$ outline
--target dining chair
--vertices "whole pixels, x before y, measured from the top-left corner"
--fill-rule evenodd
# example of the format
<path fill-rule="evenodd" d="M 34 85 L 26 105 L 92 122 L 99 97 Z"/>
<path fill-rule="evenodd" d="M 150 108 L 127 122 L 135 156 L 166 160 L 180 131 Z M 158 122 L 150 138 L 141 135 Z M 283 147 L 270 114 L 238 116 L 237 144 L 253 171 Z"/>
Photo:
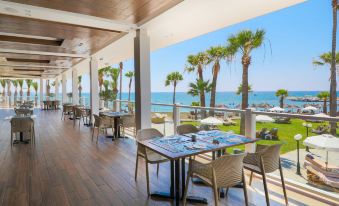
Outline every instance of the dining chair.
<path fill-rule="evenodd" d="M 98 129 L 97 135 L 97 139 L 96 144 L 98 141 L 98 139 L 100 131 L 103 130 L 104 130 L 106 134 L 107 132 L 107 128 L 112 128 L 112 133 L 114 133 L 113 131 L 113 127 L 111 123 L 110 119 L 109 119 L 102 117 L 99 116 L 95 114 L 93 114 L 94 118 L 94 122 L 92 130 L 92 142 L 93 140 L 95 127 L 96 128 Z"/>
<path fill-rule="evenodd" d="M 83 119 L 83 113 L 84 111 L 82 107 L 74 107 L 73 116 L 73 124 L 74 122 L 73 126 L 75 126 L 75 123 L 78 119 L 79 121 L 79 127 L 80 125 L 81 119 Z"/>
<path fill-rule="evenodd" d="M 31 143 L 32 145 L 35 144 L 35 138 L 34 123 L 33 119 L 30 117 L 14 117 L 10 120 L 11 126 L 11 148 L 13 145 L 13 134 L 20 133 L 28 132 L 30 136 Z"/>
<path fill-rule="evenodd" d="M 270 205 L 269 198 L 268 190 L 267 186 L 266 173 L 271 173 L 279 169 L 284 196 L 286 205 L 288 205 L 288 201 L 283 174 L 280 157 L 280 152 L 281 144 L 267 145 L 261 145 L 257 144 L 255 153 L 248 153 L 244 159 L 244 168 L 251 172 L 250 177 L 249 186 L 252 182 L 253 174 L 254 173 L 258 174 L 262 176 L 265 193 L 266 200 L 266 204 L 269 206 Z"/>
<path fill-rule="evenodd" d="M 17 116 L 29 116 L 33 114 L 33 110 L 29 109 L 25 109 L 21 108 L 20 109 L 16 109 L 14 110 Z"/>
<path fill-rule="evenodd" d="M 195 133 L 199 132 L 198 128 L 193 125 L 189 124 L 185 124 L 177 126 L 176 131 L 177 129 L 177 134 L 180 135 L 188 134 L 191 133 Z"/>
<path fill-rule="evenodd" d="M 183 200 L 183 204 L 186 205 L 186 201 L 190 179 L 196 176 L 204 180 L 207 184 L 213 188 L 215 205 L 218 206 L 219 204 L 219 192 L 220 188 L 228 188 L 243 183 L 243 189 L 245 200 L 245 204 L 248 205 L 248 201 L 246 184 L 244 172 L 243 167 L 243 160 L 245 156 L 245 152 L 240 154 L 228 154 L 221 156 L 221 157 L 206 164 L 197 161 L 191 158 L 189 160 L 189 165 L 186 183 Z"/>
<path fill-rule="evenodd" d="M 135 181 L 137 181 L 138 163 L 139 157 L 143 158 L 145 159 L 146 175 L 147 187 L 147 191 L 148 195 L 150 195 L 149 174 L 148 164 L 157 164 L 157 176 L 159 172 L 159 164 L 165 162 L 169 161 L 170 160 L 166 158 L 157 153 L 150 150 L 149 150 L 142 145 L 138 143 L 137 146 L 136 162 L 135 171 Z M 143 141 L 155 138 L 156 137 L 163 137 L 163 134 L 156 129 L 152 128 L 147 128 L 149 129 L 142 129 L 138 131 L 136 136 L 137 142 Z"/>
<path fill-rule="evenodd" d="M 133 115 L 129 115 L 127 116 L 122 116 L 120 120 L 120 126 L 122 129 L 122 134 L 124 138 L 125 136 L 125 129 L 128 128 L 132 129 L 133 135 L 135 138 L 136 136 L 136 129 L 135 116 Z"/>

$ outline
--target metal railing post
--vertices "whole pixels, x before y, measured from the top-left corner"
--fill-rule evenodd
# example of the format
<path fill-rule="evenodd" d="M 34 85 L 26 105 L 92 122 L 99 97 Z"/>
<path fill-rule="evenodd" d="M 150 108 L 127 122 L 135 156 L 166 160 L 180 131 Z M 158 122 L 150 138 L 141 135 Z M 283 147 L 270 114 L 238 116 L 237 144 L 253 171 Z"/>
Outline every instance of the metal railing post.
<path fill-rule="evenodd" d="M 174 104 L 173 107 L 173 116 L 174 134 L 177 134 L 176 131 L 177 126 L 180 125 L 180 106 L 179 108 L 177 104 Z"/>
<path fill-rule="evenodd" d="M 251 138 L 256 138 L 256 121 L 255 114 L 253 114 L 254 109 L 250 108 L 247 108 L 245 111 L 245 136 Z M 253 144 L 246 144 L 245 147 L 245 151 L 248 152 L 255 152 L 255 143 L 251 143 Z"/>

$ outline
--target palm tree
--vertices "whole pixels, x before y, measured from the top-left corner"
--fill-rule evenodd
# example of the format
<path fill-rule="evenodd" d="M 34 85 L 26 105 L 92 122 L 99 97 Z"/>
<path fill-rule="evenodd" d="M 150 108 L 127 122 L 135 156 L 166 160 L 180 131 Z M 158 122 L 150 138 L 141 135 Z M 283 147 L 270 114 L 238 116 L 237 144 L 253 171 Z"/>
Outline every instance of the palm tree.
<path fill-rule="evenodd" d="M 82 94 L 81 95 L 82 89 L 82 85 L 81 84 L 82 80 L 82 76 L 80 76 L 82 75 L 78 76 L 78 84 L 79 98 L 81 98 Z"/>
<path fill-rule="evenodd" d="M 32 86 L 35 92 L 35 95 L 37 98 L 38 94 L 38 82 L 36 81 L 35 80 L 32 84 Z"/>
<path fill-rule="evenodd" d="M 191 106 L 200 106 L 200 102 L 197 102 L 195 101 L 191 103 Z M 198 115 L 197 109 L 194 109 L 195 120 L 197 120 L 197 113 Z"/>
<path fill-rule="evenodd" d="M 17 100 L 18 91 L 17 93 L 18 81 L 16 80 L 12 80 L 12 85 L 13 85 L 15 89 L 14 96 L 14 104 Z"/>
<path fill-rule="evenodd" d="M 128 98 L 128 102 L 130 102 L 130 94 L 132 81 L 134 77 L 134 72 L 132 71 L 127 72 L 125 75 L 128 79 L 129 77 L 129 87 Z"/>
<path fill-rule="evenodd" d="M 49 97 L 50 95 L 50 90 L 51 86 L 49 80 L 46 80 L 46 96 Z"/>
<path fill-rule="evenodd" d="M 336 92 L 337 88 L 336 73 L 336 66 L 337 62 L 336 53 L 336 45 L 337 25 L 337 11 L 339 7 L 338 6 L 338 1 L 336 0 L 332 0 L 333 21 L 332 36 L 332 41 L 331 62 L 331 73 L 330 78 L 331 82 L 330 87 L 330 116 L 335 117 L 337 114 L 337 96 Z M 331 122 L 331 133 L 332 135 L 336 135 L 336 131 L 337 123 L 335 122 Z"/>
<path fill-rule="evenodd" d="M 317 66 L 329 65 L 330 67 L 330 74 L 331 72 L 330 79 L 330 116 L 334 116 L 335 118 L 337 111 L 337 105 L 336 84 L 336 65 L 338 65 L 339 63 L 339 53 L 334 52 L 335 56 L 334 57 L 336 58 L 333 58 L 333 52 L 326 52 L 328 53 L 323 53 L 323 54 L 319 56 L 319 60 L 317 60 L 313 61 L 313 64 Z M 336 123 L 330 123 L 331 127 L 330 132 L 331 130 L 331 134 L 335 135 L 336 133 Z M 332 59 L 333 60 L 335 60 L 334 61 L 335 66 L 333 70 L 332 62 L 333 63 Z M 333 74 L 334 71 L 334 76 Z"/>
<path fill-rule="evenodd" d="M 9 79 L 6 80 L 7 84 L 7 95 L 9 96 L 9 100 L 11 100 L 10 96 L 11 98 L 11 80 Z"/>
<path fill-rule="evenodd" d="M 35 99 L 34 97 L 35 101 L 35 105 L 37 106 L 38 100 L 38 82 L 36 81 L 35 80 L 32 84 L 32 86 L 35 92 Z"/>
<path fill-rule="evenodd" d="M 280 107 L 283 108 L 284 108 L 284 100 L 288 95 L 288 91 L 284 89 L 280 89 L 276 91 L 275 95 L 278 97 L 280 97 L 279 103 L 280 101 Z"/>
<path fill-rule="evenodd" d="M 104 89 L 99 93 L 100 97 L 104 100 L 104 105 L 107 109 L 108 105 L 108 101 L 112 100 L 112 90 L 110 90 L 110 82 L 108 80 L 104 80 L 103 83 L 103 85 Z"/>
<path fill-rule="evenodd" d="M 242 56 L 241 62 L 242 64 L 242 101 L 241 108 L 245 110 L 248 106 L 248 73 L 249 67 L 251 63 L 251 53 L 254 49 L 258 48 L 264 44 L 265 32 L 264 30 L 257 30 L 254 32 L 250 30 L 244 30 L 235 35 L 231 35 L 228 39 L 228 46 L 229 50 L 235 53 L 240 52 Z M 245 119 L 241 117 L 241 134 L 244 134 L 245 128 Z"/>
<path fill-rule="evenodd" d="M 168 86 L 172 84 L 174 89 L 173 92 L 173 104 L 175 104 L 176 94 L 176 87 L 178 83 L 178 82 L 183 80 L 183 76 L 179 73 L 181 72 L 173 72 L 169 74 L 168 74 L 166 78 L 165 85 L 166 86 Z"/>
<path fill-rule="evenodd" d="M 187 61 L 189 64 L 186 68 L 185 70 L 189 72 L 191 72 L 196 71 L 198 75 L 198 79 L 200 80 L 200 83 L 204 82 L 203 74 L 203 70 L 208 63 L 209 63 L 209 59 L 206 53 L 202 52 L 200 52 L 196 55 L 189 55 L 187 59 Z M 199 92 L 200 99 L 200 103 L 202 107 L 204 107 L 206 106 L 205 99 L 205 92 L 208 92 L 204 90 L 203 90 Z M 202 117 L 206 117 L 204 109 L 201 113 L 202 113 Z"/>
<path fill-rule="evenodd" d="M 217 80 L 219 74 L 220 68 L 220 62 L 221 60 L 226 58 L 226 59 L 230 60 L 233 54 L 226 48 L 222 46 L 218 46 L 216 47 L 212 47 L 205 52 L 207 53 L 209 60 L 209 62 L 213 62 L 212 73 L 213 76 L 211 85 L 212 85 L 211 91 L 210 106 L 211 107 L 215 107 L 216 92 Z M 211 109 L 209 112 L 210 116 L 214 116 L 214 110 Z"/>
<path fill-rule="evenodd" d="M 210 85 L 209 80 L 207 81 L 203 81 L 199 79 L 196 79 L 196 83 L 190 83 L 189 86 L 190 88 L 188 92 L 187 93 L 192 96 L 200 96 L 201 98 L 201 93 L 207 91 L 205 92 L 210 92 L 211 88 L 211 83 Z M 202 113 L 202 118 L 204 117 Z M 200 104 L 201 106 L 201 101 Z"/>
<path fill-rule="evenodd" d="M 99 70 L 98 73 L 99 89 L 100 93 L 102 90 L 104 82 L 104 78 L 108 73 L 111 67 L 109 66 L 107 67 L 105 67 Z"/>
<path fill-rule="evenodd" d="M 320 92 L 317 96 L 318 98 L 323 100 L 323 113 L 325 113 L 326 115 L 327 111 L 327 101 L 330 95 L 330 93 L 326 91 L 322 92 Z"/>
<path fill-rule="evenodd" d="M 119 84 L 119 91 L 120 89 L 119 97 L 120 101 L 122 98 L 122 76 L 123 72 L 122 74 L 123 67 L 123 63 L 121 62 L 120 61 L 119 66 L 120 77 Z M 121 104 L 120 105 L 121 107 Z"/>
<path fill-rule="evenodd" d="M 24 80 L 26 81 L 27 89 L 27 100 L 31 99 L 30 98 L 30 87 L 32 86 L 33 80 L 29 79 Z"/>
<path fill-rule="evenodd" d="M 6 81 L 5 79 L 1 79 L 0 81 L 1 87 L 2 85 L 3 91 L 2 96 L 5 97 L 5 93 Z"/>
<path fill-rule="evenodd" d="M 242 84 L 240 84 L 237 89 L 236 93 L 237 95 L 241 95 L 242 93 Z M 253 92 L 252 87 L 251 85 L 248 85 L 248 91 L 249 93 Z"/>
<path fill-rule="evenodd" d="M 23 79 L 16 80 L 18 81 L 18 84 L 20 88 L 20 101 L 22 101 L 23 95 L 23 83 L 24 83 Z"/>
<path fill-rule="evenodd" d="M 120 72 L 120 69 L 118 68 L 114 68 L 110 67 L 109 72 L 108 72 L 111 78 L 112 82 L 111 81 L 112 86 L 112 90 L 113 94 L 112 93 L 113 100 L 116 100 L 118 92 L 119 92 L 117 87 L 118 85 L 118 80 Z"/>

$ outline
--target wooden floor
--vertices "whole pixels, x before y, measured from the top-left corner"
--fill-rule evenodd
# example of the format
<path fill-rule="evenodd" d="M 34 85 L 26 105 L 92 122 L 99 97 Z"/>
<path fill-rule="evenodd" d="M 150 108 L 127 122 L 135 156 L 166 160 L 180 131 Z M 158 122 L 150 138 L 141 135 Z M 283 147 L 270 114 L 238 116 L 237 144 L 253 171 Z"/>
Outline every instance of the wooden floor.
<path fill-rule="evenodd" d="M 50 206 L 57 205 L 82 205 L 172 205 L 171 201 L 148 198 L 146 192 L 145 169 L 144 164 L 140 160 L 138 182 L 134 181 L 135 155 L 136 147 L 134 141 L 130 139 L 121 139 L 114 142 L 101 136 L 98 144 L 91 141 L 91 129 L 82 125 L 73 127 L 73 122 L 67 119 L 63 121 L 59 120 L 62 114 L 58 111 L 35 111 L 38 117 L 35 121 L 36 139 L 36 146 L 34 150 L 28 145 L 15 145 L 11 150 L 10 143 L 10 123 L 4 120 L 5 116 L 13 115 L 13 110 L 0 110 L 0 205 L 46 205 Z M 155 172 L 155 167 L 151 166 L 151 190 L 169 191 L 169 164 L 160 165 L 160 173 L 157 179 Z M 249 187 L 249 198 L 252 205 L 265 205 L 264 193 L 259 181 L 255 181 L 255 187 Z M 242 190 L 231 188 L 227 199 L 220 199 L 222 205 L 244 205 Z M 323 203 L 288 191 L 290 205 L 327 205 Z M 198 186 L 190 184 L 188 193 L 208 198 L 209 204 L 213 206 L 213 198 L 211 188 L 204 186 Z M 271 205 L 284 205 L 281 188 L 270 184 Z"/>

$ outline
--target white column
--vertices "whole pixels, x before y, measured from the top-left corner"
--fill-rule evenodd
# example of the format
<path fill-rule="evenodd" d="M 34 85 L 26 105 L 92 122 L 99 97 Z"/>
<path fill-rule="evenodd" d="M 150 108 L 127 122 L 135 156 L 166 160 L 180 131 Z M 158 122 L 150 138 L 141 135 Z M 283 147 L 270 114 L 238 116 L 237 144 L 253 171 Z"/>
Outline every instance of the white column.
<path fill-rule="evenodd" d="M 134 40 L 134 56 L 135 78 L 135 98 L 136 122 L 136 126 L 137 130 L 145 128 L 151 128 L 151 86 L 150 53 L 150 41 L 146 31 L 144 30 L 136 30 L 136 36 Z"/>
<path fill-rule="evenodd" d="M 62 101 L 63 105 L 65 103 L 67 103 L 67 87 L 66 89 L 67 82 L 67 78 L 65 73 L 63 73 L 62 76 Z"/>
<path fill-rule="evenodd" d="M 96 58 L 92 57 L 90 63 L 90 103 L 92 114 L 99 114 L 99 93 L 98 74 L 98 63 Z"/>
<path fill-rule="evenodd" d="M 256 115 L 252 113 L 255 110 L 251 108 L 247 108 L 245 111 L 245 136 L 251 138 L 256 138 L 256 119 L 255 117 Z M 245 151 L 248 152 L 254 152 L 255 150 L 255 143 L 251 144 L 246 144 L 245 147 Z"/>
<path fill-rule="evenodd" d="M 55 80 L 55 100 L 59 100 L 59 78 L 58 76 Z"/>
<path fill-rule="evenodd" d="M 40 103 L 41 107 L 43 104 L 43 94 L 44 96 L 43 91 L 44 91 L 43 88 L 43 80 L 44 79 L 40 78 L 40 86 L 39 84 L 40 88 Z"/>
<path fill-rule="evenodd" d="M 79 101 L 78 84 L 78 74 L 76 69 L 74 67 L 72 70 L 72 103 L 77 105 L 78 103 L 79 105 Z"/>

